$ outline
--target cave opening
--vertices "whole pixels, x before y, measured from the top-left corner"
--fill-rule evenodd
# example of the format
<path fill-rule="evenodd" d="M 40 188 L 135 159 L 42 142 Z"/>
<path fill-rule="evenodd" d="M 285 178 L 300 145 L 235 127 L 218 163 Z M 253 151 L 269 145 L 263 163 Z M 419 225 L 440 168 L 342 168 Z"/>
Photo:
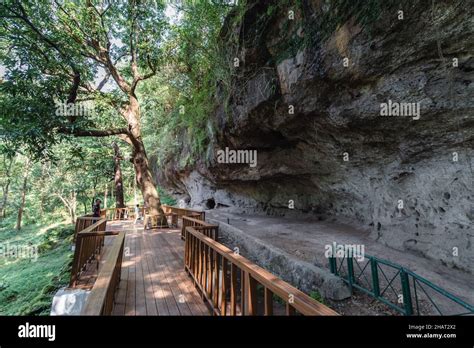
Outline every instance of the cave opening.
<path fill-rule="evenodd" d="M 206 204 L 206 208 L 209 209 L 214 209 L 216 205 L 215 200 L 213 198 L 209 198 L 208 200 L 207 198 Z"/>

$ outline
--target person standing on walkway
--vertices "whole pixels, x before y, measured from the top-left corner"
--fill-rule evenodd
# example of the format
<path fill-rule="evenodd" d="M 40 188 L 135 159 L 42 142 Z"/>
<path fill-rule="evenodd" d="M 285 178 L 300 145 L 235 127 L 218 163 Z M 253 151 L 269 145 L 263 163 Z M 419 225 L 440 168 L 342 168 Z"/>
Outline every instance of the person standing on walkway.
<path fill-rule="evenodd" d="M 136 204 L 135 209 L 134 207 L 135 217 L 134 223 L 135 225 L 138 220 L 141 220 L 141 216 L 140 211 L 139 204 Z"/>
<path fill-rule="evenodd" d="M 93 217 L 100 218 L 100 213 L 101 209 L 100 204 L 101 206 L 101 200 L 97 198 L 94 204 L 92 209 L 93 211 Z M 94 223 L 96 221 L 98 221 L 94 219 Z"/>

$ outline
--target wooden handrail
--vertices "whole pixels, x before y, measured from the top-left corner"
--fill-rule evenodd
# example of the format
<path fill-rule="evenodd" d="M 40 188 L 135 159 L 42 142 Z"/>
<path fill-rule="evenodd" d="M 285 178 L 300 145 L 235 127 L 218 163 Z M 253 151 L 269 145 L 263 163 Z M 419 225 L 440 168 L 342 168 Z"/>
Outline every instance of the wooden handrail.
<path fill-rule="evenodd" d="M 93 217 L 89 215 L 84 216 L 76 218 L 75 229 L 73 240 L 75 243 L 77 236 L 77 234 L 100 220 L 101 219 L 97 217 Z"/>
<path fill-rule="evenodd" d="M 173 221 L 171 221 L 171 225 L 177 225 L 177 218 L 181 218 L 183 216 L 187 216 L 194 217 L 200 220 L 205 220 L 205 212 L 198 210 L 184 208 L 180 208 L 167 205 L 161 205 L 162 208 L 166 216 L 173 216 Z M 122 208 L 109 208 L 101 210 L 101 217 L 106 217 L 110 220 L 129 220 L 134 218 L 135 214 L 134 207 L 127 206 Z M 139 208 L 143 217 L 148 216 L 149 219 L 156 216 L 145 213 L 148 211 L 142 205 Z"/>
<path fill-rule="evenodd" d="M 76 223 L 75 247 L 69 286 L 74 288 L 82 272 L 90 261 L 98 258 L 101 252 L 104 243 L 104 239 L 107 234 L 105 231 L 107 219 L 105 218 L 94 218 L 99 220 L 98 221 L 79 231 L 81 224 L 79 217 Z M 86 221 L 94 221 L 92 220 L 83 220 Z"/>
<path fill-rule="evenodd" d="M 118 231 L 91 231 L 89 232 L 80 232 L 81 236 L 111 236 L 116 235 L 120 232 Z"/>
<path fill-rule="evenodd" d="M 264 303 L 264 315 L 273 315 L 273 293 L 281 298 L 286 304 L 286 313 L 293 316 L 297 311 L 304 315 L 338 315 L 335 311 L 320 303 L 284 281 L 221 244 L 204 235 L 194 228 L 189 226 L 185 230 L 185 269 L 194 280 L 198 288 L 212 307 L 216 315 L 237 315 L 237 294 L 240 290 L 240 315 L 257 315 L 258 297 L 257 283 L 263 287 Z M 240 288 L 238 284 L 238 277 L 240 273 Z M 230 299 L 226 298 L 229 291 Z"/>
<path fill-rule="evenodd" d="M 109 208 L 101 210 L 101 217 L 102 215 L 105 217 L 109 220 L 129 220 L 133 218 L 134 214 L 134 208 L 126 207 L 122 207 L 124 208 Z M 141 209 L 143 213 L 143 207 L 139 208 Z"/>
<path fill-rule="evenodd" d="M 110 315 L 113 309 L 115 290 L 120 280 L 121 269 L 125 237 L 125 231 L 115 233 L 118 235 L 115 238 L 111 249 L 88 297 L 84 308 L 81 315 Z"/>
<path fill-rule="evenodd" d="M 171 219 L 167 221 L 167 226 L 177 227 L 179 218 L 189 217 L 193 217 L 199 220 L 205 220 L 205 212 L 201 211 L 183 208 L 179 208 L 166 205 L 161 205 L 165 217 Z M 163 223 L 163 218 L 162 214 L 149 214 L 145 213 L 144 218 L 144 225 L 146 230 L 150 224 L 149 228 L 158 228 L 165 227 Z M 184 235 L 182 232 L 182 239 Z"/>
<path fill-rule="evenodd" d="M 181 239 L 185 240 L 185 231 L 186 227 L 190 226 L 194 227 L 199 230 L 208 237 L 212 238 L 214 240 L 218 240 L 218 225 L 214 225 L 202 220 L 186 216 L 182 217 L 181 235 Z"/>
<path fill-rule="evenodd" d="M 193 215 L 198 216 L 200 220 L 205 220 L 205 212 L 203 211 L 192 209 L 183 208 L 175 207 L 167 205 L 161 205 L 161 206 L 165 213 L 168 212 L 176 213 L 179 217 L 185 216 L 189 216 Z"/>
<path fill-rule="evenodd" d="M 101 224 L 106 222 L 107 220 L 104 218 L 99 218 L 95 217 L 97 218 L 93 218 L 97 220 L 97 221 L 91 225 L 85 228 L 78 232 L 79 233 L 81 234 L 93 231 L 96 228 Z"/>

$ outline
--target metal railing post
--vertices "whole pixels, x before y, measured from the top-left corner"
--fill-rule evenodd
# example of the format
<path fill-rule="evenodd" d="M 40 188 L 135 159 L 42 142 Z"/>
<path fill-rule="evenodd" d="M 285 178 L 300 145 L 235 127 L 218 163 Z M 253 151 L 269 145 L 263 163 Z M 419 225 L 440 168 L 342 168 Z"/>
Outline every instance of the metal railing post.
<path fill-rule="evenodd" d="M 413 315 L 413 309 L 412 305 L 410 287 L 408 275 L 403 268 L 402 268 L 400 272 L 401 283 L 402 287 L 403 303 L 405 311 L 405 315 Z"/>
<path fill-rule="evenodd" d="M 337 266 L 335 257 L 332 256 L 328 258 L 329 262 L 330 272 L 336 275 L 337 275 Z"/>
<path fill-rule="evenodd" d="M 348 273 L 348 277 L 349 285 L 352 291 L 352 286 L 354 282 L 354 272 L 353 263 L 353 259 L 352 255 L 348 255 L 347 258 Z"/>
<path fill-rule="evenodd" d="M 374 296 L 378 298 L 380 295 L 380 289 L 378 273 L 378 267 L 377 260 L 374 258 L 370 258 L 371 267 L 372 283 L 373 290 Z"/>

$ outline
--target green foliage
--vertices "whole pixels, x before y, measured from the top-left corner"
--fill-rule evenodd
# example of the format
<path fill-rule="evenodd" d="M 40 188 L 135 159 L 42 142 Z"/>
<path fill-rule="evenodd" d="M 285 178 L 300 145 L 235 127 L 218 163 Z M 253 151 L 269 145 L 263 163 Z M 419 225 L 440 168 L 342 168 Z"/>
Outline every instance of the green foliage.
<path fill-rule="evenodd" d="M 165 47 L 169 63 L 157 77 L 144 83 L 139 90 L 141 99 L 145 100 L 143 111 L 145 121 L 144 134 L 145 142 L 150 153 L 156 156 L 158 163 L 164 163 L 174 158 L 179 167 L 183 168 L 193 163 L 195 158 L 206 151 L 209 138 L 214 130 L 209 120 L 217 105 L 230 96 L 230 85 L 232 74 L 231 64 L 228 60 L 228 52 L 223 48 L 220 34 L 224 21 L 229 11 L 241 9 L 244 5 L 234 6 L 204 1 L 186 2 L 175 8 L 183 16 L 170 27 L 168 39 Z"/>
<path fill-rule="evenodd" d="M 31 225 L 25 228 L 19 233 L 7 227 L 0 227 L 0 243 L 4 248 L 7 244 L 16 245 L 33 245 L 39 248 L 39 254 L 37 259 L 10 259 L 0 258 L 0 315 L 49 315 L 53 295 L 61 287 L 66 286 L 69 280 L 72 257 L 71 247 L 73 228 L 60 223 L 51 225 Z"/>
<path fill-rule="evenodd" d="M 0 15 L 2 22 L 0 29 L 0 63 L 5 70 L 0 86 L 0 137 L 5 145 L 12 147 L 23 147 L 35 159 L 53 157 L 52 148 L 67 135 L 77 130 L 103 130 L 127 126 L 127 120 L 119 116 L 121 108 L 129 102 L 129 95 L 115 85 L 110 84 L 107 89 L 98 90 L 97 86 L 104 75 L 104 69 L 113 76 L 119 75 L 130 87 L 133 83 L 130 64 L 121 64 L 126 60 L 131 61 L 132 51 L 135 71 L 143 78 L 164 61 L 162 46 L 167 25 L 164 16 L 165 5 L 163 1 L 130 2 L 126 1 L 59 1 L 53 0 L 21 2 L 10 0 L 0 2 Z M 75 89 L 78 100 L 93 100 L 97 113 L 93 115 L 71 118 L 56 114 L 56 102 L 65 103 Z M 115 63 L 112 75 L 108 61 Z M 76 86 L 75 76 L 81 76 Z"/>
<path fill-rule="evenodd" d="M 175 206 L 177 203 L 177 201 L 172 197 L 167 194 L 159 187 L 158 186 L 158 191 L 160 195 L 160 197 L 161 203 L 166 205 Z"/>
<path fill-rule="evenodd" d="M 313 292 L 312 290 L 309 296 L 315 300 L 323 304 L 325 304 L 324 298 L 321 295 L 318 291 L 314 290 Z"/>

